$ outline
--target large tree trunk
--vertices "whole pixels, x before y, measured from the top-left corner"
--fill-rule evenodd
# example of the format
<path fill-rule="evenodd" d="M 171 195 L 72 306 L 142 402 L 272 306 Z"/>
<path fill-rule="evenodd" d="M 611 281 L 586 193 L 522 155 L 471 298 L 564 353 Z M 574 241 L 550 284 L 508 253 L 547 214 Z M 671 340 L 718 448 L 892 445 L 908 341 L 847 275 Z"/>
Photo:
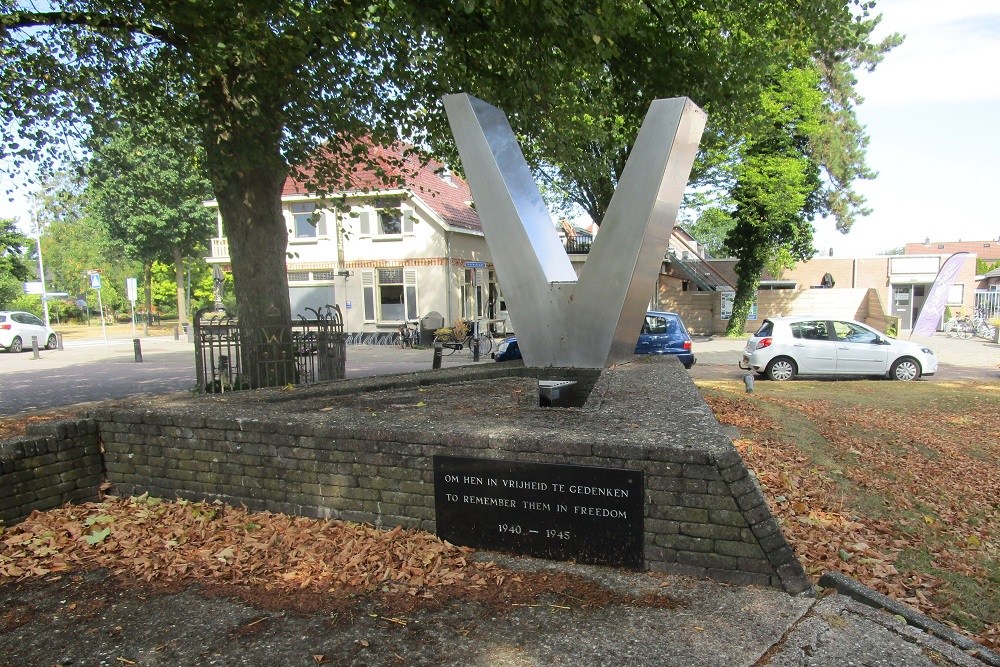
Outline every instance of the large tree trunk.
<path fill-rule="evenodd" d="M 173 248 L 173 254 L 175 273 L 175 280 L 177 296 L 178 322 L 185 330 L 188 323 L 188 313 L 187 296 L 184 275 L 184 260 L 179 246 L 175 245 Z"/>
<path fill-rule="evenodd" d="M 239 382 L 248 387 L 279 386 L 297 382 L 291 336 L 291 316 L 286 268 L 287 230 L 281 207 L 281 191 L 287 171 L 275 138 L 273 146 L 258 149 L 255 153 L 236 151 L 235 155 L 218 146 L 209 152 L 209 159 L 214 161 L 214 173 L 226 175 L 215 187 L 224 229 L 228 240 L 239 319 L 241 353 Z M 239 140 L 225 143 L 230 148 L 240 145 Z M 269 154 L 261 154 L 270 147 Z"/>
<path fill-rule="evenodd" d="M 737 275 L 737 281 L 732 313 L 726 329 L 726 336 L 744 336 L 747 319 L 756 296 L 767 255 L 767 246 L 764 240 L 760 238 L 759 227 L 749 223 L 736 215 L 736 223 L 727 236 L 726 245 L 739 259 L 734 269 Z"/>
<path fill-rule="evenodd" d="M 753 258 L 741 258 L 735 268 L 737 275 L 737 281 L 732 313 L 726 329 L 726 336 L 744 336 L 747 320 L 755 299 L 764 263 L 755 262 Z"/>

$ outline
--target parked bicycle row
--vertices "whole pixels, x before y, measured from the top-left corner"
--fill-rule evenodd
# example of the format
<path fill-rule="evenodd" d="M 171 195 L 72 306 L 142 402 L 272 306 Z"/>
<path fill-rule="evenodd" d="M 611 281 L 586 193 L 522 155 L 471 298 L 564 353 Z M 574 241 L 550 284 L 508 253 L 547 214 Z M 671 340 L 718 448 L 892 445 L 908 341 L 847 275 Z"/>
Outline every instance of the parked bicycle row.
<path fill-rule="evenodd" d="M 995 321 L 990 319 L 984 311 L 977 309 L 971 316 L 957 317 L 952 317 L 945 323 L 944 332 L 948 337 L 954 337 L 964 339 L 969 339 L 975 336 L 989 340 L 996 340 L 997 328 Z"/>
<path fill-rule="evenodd" d="M 433 347 L 440 342 L 443 355 L 450 355 L 463 349 L 473 352 L 474 346 L 478 343 L 480 355 L 487 356 L 494 350 L 494 337 L 486 326 L 481 327 L 477 335 L 475 331 L 475 323 L 471 320 L 458 320 L 452 326 L 439 328 L 429 338 L 426 331 L 422 337 L 421 332 L 407 324 L 399 327 L 395 332 L 353 332 L 345 335 L 346 344 L 350 346 L 396 346 L 404 348 L 411 348 L 420 346 Z"/>

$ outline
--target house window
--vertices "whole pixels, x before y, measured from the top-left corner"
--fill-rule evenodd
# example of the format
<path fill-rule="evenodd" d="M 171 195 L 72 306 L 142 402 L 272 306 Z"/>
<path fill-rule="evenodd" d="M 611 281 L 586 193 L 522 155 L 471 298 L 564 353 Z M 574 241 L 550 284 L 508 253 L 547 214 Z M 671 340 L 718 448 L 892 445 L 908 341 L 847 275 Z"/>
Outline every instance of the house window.
<path fill-rule="evenodd" d="M 465 277 L 461 292 L 463 318 L 469 319 L 483 317 L 486 313 L 489 297 L 488 271 L 473 269 L 464 269 Z"/>
<path fill-rule="evenodd" d="M 365 321 L 383 323 L 397 323 L 418 318 L 416 271 L 398 267 L 362 271 L 363 308 Z"/>
<path fill-rule="evenodd" d="M 402 204 L 400 198 L 386 197 L 373 199 L 372 209 L 364 210 L 358 213 L 360 237 L 371 237 L 375 239 L 398 240 L 404 236 L 413 234 L 414 216 L 413 211 Z"/>
<path fill-rule="evenodd" d="M 322 214 L 316 210 L 316 205 L 312 203 L 294 203 L 289 206 L 293 220 L 293 234 L 295 239 L 310 239 L 319 236 L 325 236 L 325 227 Z"/>
<path fill-rule="evenodd" d="M 402 228 L 401 211 L 397 208 L 392 207 L 390 208 L 381 208 L 377 210 L 378 234 L 382 236 L 402 235 Z"/>
<path fill-rule="evenodd" d="M 384 236 L 397 236 L 412 233 L 412 213 L 403 208 L 401 198 L 383 197 L 374 199 L 373 205 L 376 210 L 377 230 L 377 235 Z"/>
<path fill-rule="evenodd" d="M 949 287 L 947 302 L 948 305 L 960 305 L 964 304 L 964 284 L 954 284 Z"/>

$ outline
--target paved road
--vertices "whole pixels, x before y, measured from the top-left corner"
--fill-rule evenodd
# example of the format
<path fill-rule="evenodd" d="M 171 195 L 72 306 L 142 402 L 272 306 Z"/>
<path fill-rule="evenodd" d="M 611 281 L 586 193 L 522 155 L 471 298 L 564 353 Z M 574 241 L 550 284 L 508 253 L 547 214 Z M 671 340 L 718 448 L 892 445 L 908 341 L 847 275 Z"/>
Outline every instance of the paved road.
<path fill-rule="evenodd" d="M 37 359 L 29 352 L 14 354 L 0 352 L 0 417 L 90 402 L 125 398 L 140 395 L 192 391 L 196 385 L 193 343 L 167 336 L 141 338 L 142 363 L 136 363 L 132 339 L 93 340 L 65 342 L 63 350 L 41 350 Z M 348 378 L 431 370 L 433 361 L 433 350 L 372 346 L 352 346 L 348 348 L 347 371 Z M 468 354 L 457 352 L 442 359 L 442 367 L 475 363 Z M 478 363 L 494 363 L 487 356 Z"/>
<path fill-rule="evenodd" d="M 195 387 L 193 343 L 167 336 L 141 338 L 143 362 L 135 363 L 132 339 L 66 341 L 64 350 L 42 350 L 36 360 L 31 352 L 15 354 L 0 352 L 0 417 L 84 403 L 153 394 L 189 391 Z M 921 341 L 933 348 L 941 361 L 939 372 L 931 381 L 975 380 L 1000 380 L 1000 345 L 976 339 L 966 340 L 936 336 Z M 351 346 L 348 350 L 347 372 L 348 378 L 429 370 L 432 366 L 432 350 L 373 346 Z M 707 338 L 695 340 L 694 348 L 698 361 L 690 373 L 696 378 L 730 378 L 739 382 L 745 373 L 737 367 L 744 343 L 741 339 Z M 476 363 L 465 352 L 443 357 L 443 367 Z M 487 356 L 477 363 L 494 363 Z"/>

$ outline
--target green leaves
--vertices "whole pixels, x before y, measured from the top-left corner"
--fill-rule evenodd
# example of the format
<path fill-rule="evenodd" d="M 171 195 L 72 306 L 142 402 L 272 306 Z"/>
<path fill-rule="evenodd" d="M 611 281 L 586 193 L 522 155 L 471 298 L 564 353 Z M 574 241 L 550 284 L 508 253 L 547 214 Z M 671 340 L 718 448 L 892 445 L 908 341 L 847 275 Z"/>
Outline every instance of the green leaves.
<path fill-rule="evenodd" d="M 110 535 L 111 529 L 106 527 L 105 529 L 83 536 L 84 541 L 91 546 L 95 546 L 103 541 Z"/>

